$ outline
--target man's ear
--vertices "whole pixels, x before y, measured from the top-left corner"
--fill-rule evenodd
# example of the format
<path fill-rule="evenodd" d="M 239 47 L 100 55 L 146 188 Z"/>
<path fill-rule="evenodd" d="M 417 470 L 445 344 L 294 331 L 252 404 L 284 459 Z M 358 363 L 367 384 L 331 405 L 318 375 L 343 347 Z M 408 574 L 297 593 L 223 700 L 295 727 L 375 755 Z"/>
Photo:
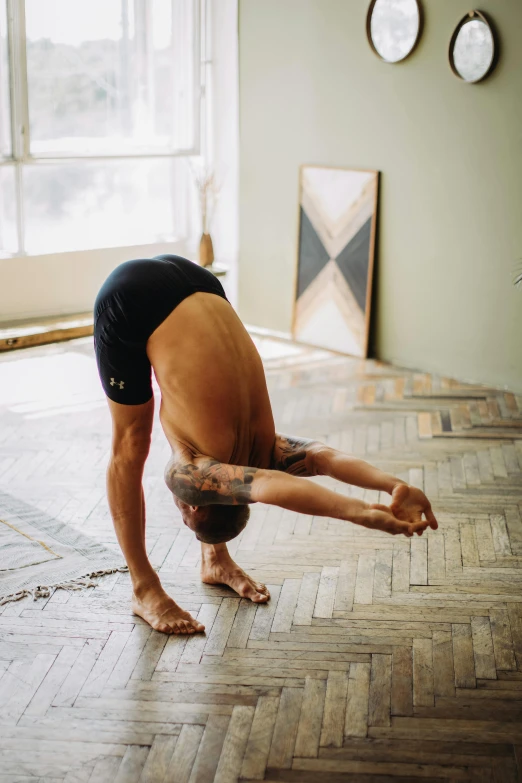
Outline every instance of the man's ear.
<path fill-rule="evenodd" d="M 199 506 L 195 506 L 191 505 L 190 508 L 192 512 L 196 512 L 199 508 Z"/>

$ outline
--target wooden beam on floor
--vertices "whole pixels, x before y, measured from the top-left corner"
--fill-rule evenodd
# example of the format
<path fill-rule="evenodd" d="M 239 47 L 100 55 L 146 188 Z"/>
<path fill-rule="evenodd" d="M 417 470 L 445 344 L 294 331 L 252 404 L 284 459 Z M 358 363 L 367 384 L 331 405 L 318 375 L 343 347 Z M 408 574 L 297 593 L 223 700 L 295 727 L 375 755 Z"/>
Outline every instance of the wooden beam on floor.
<path fill-rule="evenodd" d="M 91 312 L 65 316 L 36 319 L 0 324 L 0 352 L 3 352 L 68 340 L 93 335 L 93 317 Z"/>

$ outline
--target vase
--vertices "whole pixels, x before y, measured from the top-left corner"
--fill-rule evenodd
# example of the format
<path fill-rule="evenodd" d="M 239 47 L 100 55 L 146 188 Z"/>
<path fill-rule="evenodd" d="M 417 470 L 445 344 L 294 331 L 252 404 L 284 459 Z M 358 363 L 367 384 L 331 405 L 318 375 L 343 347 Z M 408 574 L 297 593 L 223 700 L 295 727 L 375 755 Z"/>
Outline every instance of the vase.
<path fill-rule="evenodd" d="M 204 232 L 201 237 L 199 248 L 199 257 L 200 265 L 205 267 L 209 266 L 213 263 L 214 259 L 213 243 L 210 234 Z"/>

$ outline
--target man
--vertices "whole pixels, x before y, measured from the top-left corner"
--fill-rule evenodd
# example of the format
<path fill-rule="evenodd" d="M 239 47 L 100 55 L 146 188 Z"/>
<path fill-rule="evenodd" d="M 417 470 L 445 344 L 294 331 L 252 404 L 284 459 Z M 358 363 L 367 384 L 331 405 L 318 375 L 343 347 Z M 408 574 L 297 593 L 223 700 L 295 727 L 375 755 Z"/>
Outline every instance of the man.
<path fill-rule="evenodd" d="M 112 452 L 107 475 L 108 498 L 116 532 L 130 572 L 133 588 L 133 610 L 155 629 L 168 633 L 191 633 L 204 631 L 204 626 L 180 608 L 164 590 L 147 557 L 145 542 L 145 506 L 142 485 L 143 468 L 149 451 L 154 403 L 151 385 L 151 365 L 161 390 L 160 422 L 173 451 L 164 476 L 186 524 L 201 541 L 201 579 L 207 584 L 227 584 L 241 596 L 260 603 L 270 599 L 266 586 L 251 579 L 230 557 L 225 542 L 236 536 L 247 524 L 250 502 L 273 504 L 301 513 L 335 518 L 394 534 L 421 535 L 427 526 L 438 528 L 429 503 L 422 492 L 367 464 L 314 441 L 276 434 L 262 363 L 254 344 L 227 299 L 220 283 L 210 272 L 185 259 L 166 255 L 122 263 L 109 277 L 98 295 L 95 307 L 95 348 L 100 375 L 113 420 Z M 350 484 L 390 492 L 392 506 L 373 505 L 335 493 L 303 477 L 324 474 Z"/>

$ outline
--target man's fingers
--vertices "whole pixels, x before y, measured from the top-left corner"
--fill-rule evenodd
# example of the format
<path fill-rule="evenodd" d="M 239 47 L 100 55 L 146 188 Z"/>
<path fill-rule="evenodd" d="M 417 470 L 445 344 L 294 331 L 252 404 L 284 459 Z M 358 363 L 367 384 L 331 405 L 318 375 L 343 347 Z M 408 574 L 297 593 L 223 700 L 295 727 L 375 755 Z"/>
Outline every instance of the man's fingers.
<path fill-rule="evenodd" d="M 425 531 L 429 524 L 427 520 L 421 521 L 423 520 L 421 520 L 410 525 L 411 529 L 412 529 L 412 533 L 416 533 L 420 535 Z"/>
<path fill-rule="evenodd" d="M 402 484 L 394 489 L 389 510 L 396 519 L 408 523 L 413 531 L 420 536 L 428 526 L 434 530 L 438 530 L 438 523 L 432 511 L 430 503 L 422 491 Z M 426 520 L 427 521 L 423 521 L 423 514 Z"/>
<path fill-rule="evenodd" d="M 394 534 L 402 534 L 410 538 L 413 534 L 411 530 L 411 526 L 409 523 L 392 518 L 389 523 L 390 527 L 390 531 Z"/>
<path fill-rule="evenodd" d="M 397 516 L 392 512 L 392 508 L 381 504 L 372 504 L 371 508 L 382 512 L 386 515 L 383 519 L 384 524 L 383 529 L 388 532 L 394 535 L 399 534 L 403 534 L 410 538 L 412 534 L 410 530 L 411 525 L 408 521 Z"/>
<path fill-rule="evenodd" d="M 438 529 L 438 523 L 432 511 L 431 506 L 425 511 L 425 515 L 430 527 L 434 530 Z"/>
<path fill-rule="evenodd" d="M 371 509 L 377 512 L 374 516 L 369 518 L 365 526 L 380 529 L 393 535 L 401 534 L 411 538 L 415 534 L 421 536 L 427 528 L 431 524 L 429 519 L 423 520 L 421 511 L 415 512 L 405 519 L 399 518 L 391 513 L 391 508 L 385 506 L 381 504 L 372 504 Z"/>

